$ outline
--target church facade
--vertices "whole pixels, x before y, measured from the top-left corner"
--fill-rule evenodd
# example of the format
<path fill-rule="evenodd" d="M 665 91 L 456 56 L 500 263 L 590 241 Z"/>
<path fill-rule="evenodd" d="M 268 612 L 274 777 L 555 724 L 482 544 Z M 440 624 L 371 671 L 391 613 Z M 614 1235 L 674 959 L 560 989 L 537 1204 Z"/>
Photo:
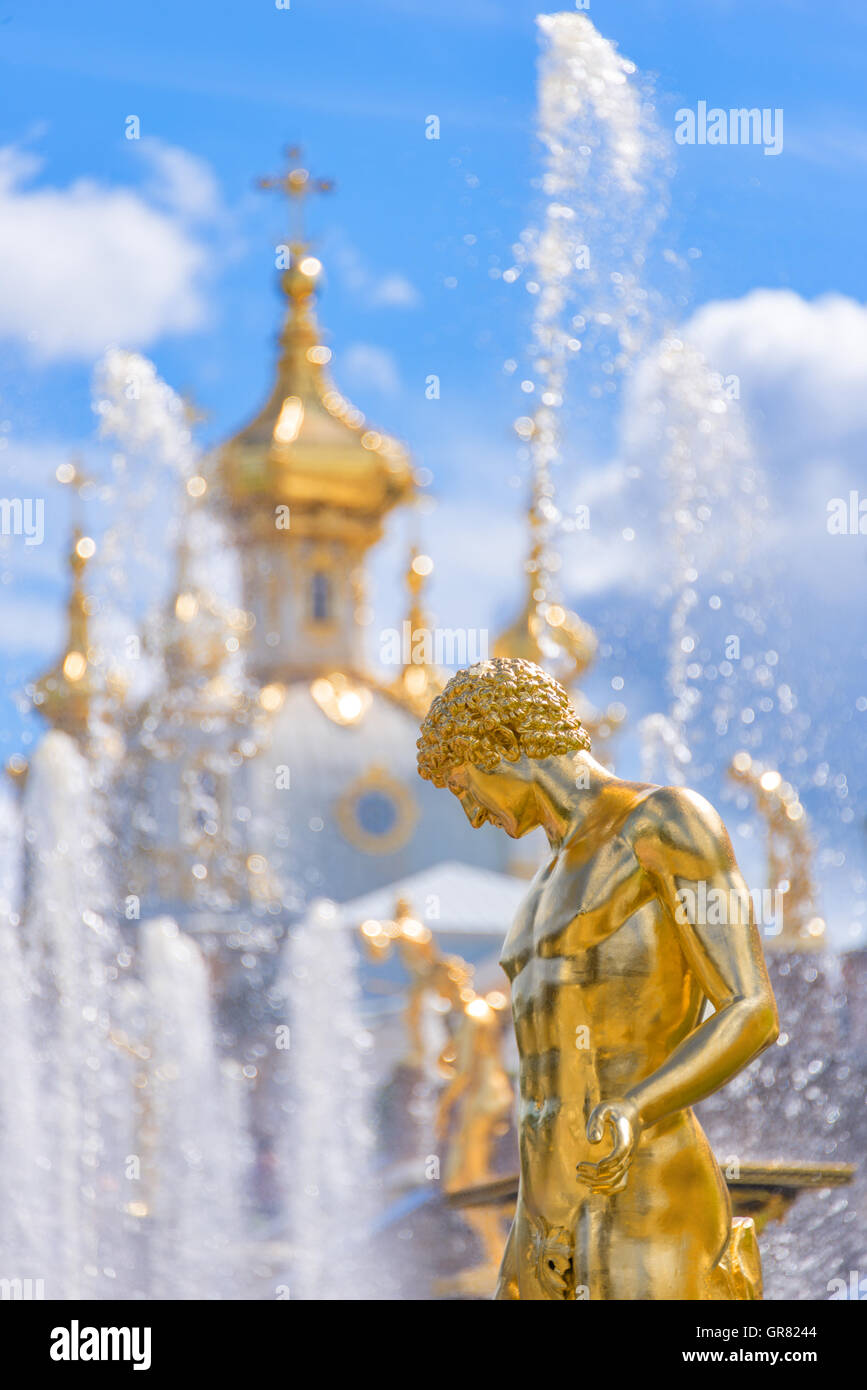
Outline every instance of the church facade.
<path fill-rule="evenodd" d="M 406 447 L 369 423 L 332 380 L 316 302 L 323 267 L 306 242 L 294 240 L 280 281 L 284 310 L 273 382 L 259 413 L 201 463 L 176 561 L 176 582 L 159 627 L 161 680 L 141 707 L 113 701 L 124 747 L 114 802 L 123 873 L 116 889 L 123 913 L 130 922 L 167 915 L 202 940 L 224 989 L 238 973 L 238 959 L 258 962 L 241 974 L 262 986 L 258 960 L 315 898 L 344 902 L 447 862 L 500 873 L 509 872 L 511 844 L 491 828 L 471 834 L 459 804 L 417 776 L 415 746 L 420 720 L 446 678 L 420 644 L 385 675 L 370 668 L 363 643 L 371 618 L 365 591 L 365 566 L 392 513 L 418 500 L 413 466 Z M 92 736 L 95 708 L 113 698 L 89 646 L 86 560 L 74 549 L 68 651 L 34 689 L 41 714 L 85 745 Z M 237 556 L 241 583 L 240 607 L 222 606 L 197 575 L 193 535 L 209 517 Z M 405 624 L 413 634 L 428 629 L 422 590 L 432 562 L 414 550 L 407 561 Z M 296 168 L 284 182 L 291 196 L 303 196 L 307 172 Z"/>

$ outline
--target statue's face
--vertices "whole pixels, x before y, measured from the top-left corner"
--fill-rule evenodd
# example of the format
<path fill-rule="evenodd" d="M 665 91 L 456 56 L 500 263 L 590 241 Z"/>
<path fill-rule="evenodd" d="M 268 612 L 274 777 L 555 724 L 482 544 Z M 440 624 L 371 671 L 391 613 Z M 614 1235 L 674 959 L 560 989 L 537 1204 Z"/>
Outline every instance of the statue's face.
<path fill-rule="evenodd" d="M 534 793 L 534 781 L 529 760 L 523 756 L 515 763 L 503 760 L 493 772 L 484 772 L 469 764 L 463 764 L 452 769 L 447 779 L 447 786 L 460 801 L 470 823 L 476 829 L 487 821 L 502 829 L 513 838 L 521 838 L 540 824 L 538 810 Z"/>

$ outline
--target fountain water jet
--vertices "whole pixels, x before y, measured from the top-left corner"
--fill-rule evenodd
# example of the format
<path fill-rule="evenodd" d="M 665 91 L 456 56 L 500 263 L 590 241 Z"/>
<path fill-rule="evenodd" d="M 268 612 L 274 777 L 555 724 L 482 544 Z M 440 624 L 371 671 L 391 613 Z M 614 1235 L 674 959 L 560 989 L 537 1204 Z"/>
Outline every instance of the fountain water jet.
<path fill-rule="evenodd" d="M 140 929 L 140 965 L 144 1026 L 148 1059 L 142 1080 L 149 1093 L 141 1124 L 143 1198 L 147 1209 L 150 1296 L 175 1299 L 240 1297 L 242 1288 L 239 1262 L 244 1226 L 243 1196 L 250 1157 L 245 1128 L 228 1091 L 240 1084 L 237 1067 L 229 1075 L 221 1068 L 211 1016 L 207 967 L 198 945 L 169 918 L 144 922 Z"/>
<path fill-rule="evenodd" d="M 21 817 L 18 801 L 7 785 L 0 788 L 0 1013 L 4 1027 L 4 1063 L 0 1071 L 0 1168 L 7 1197 L 0 1206 L 0 1279 L 45 1279 L 50 1266 L 39 1202 L 45 1175 L 38 1161 L 44 1153 L 37 1093 L 32 1081 L 36 1073 L 36 1060 L 31 1033 L 30 1004 L 32 999 L 19 940 L 22 901 L 21 864 Z"/>
<path fill-rule="evenodd" d="M 46 1241 L 52 1257 L 46 1289 L 47 1297 L 117 1297 L 132 1261 L 128 1242 L 117 1218 L 125 1155 L 130 1152 L 129 1063 L 109 1045 L 121 942 L 109 914 L 109 890 L 102 852 L 104 833 L 93 813 L 89 766 L 69 736 L 55 730 L 46 735 L 33 758 L 25 795 L 25 833 L 29 887 L 23 930 L 25 962 L 34 993 L 31 1016 L 38 1062 L 28 1080 L 43 1118 L 43 1148 L 38 1161 L 44 1177 L 34 1218 L 46 1222 Z"/>
<path fill-rule="evenodd" d="M 357 952 L 349 932 L 334 923 L 333 904 L 323 900 L 314 904 L 304 921 L 291 930 L 287 946 L 282 988 L 289 1026 L 289 1046 L 285 1053 L 287 1091 L 283 1163 L 286 1188 L 287 1232 L 292 1251 L 288 1279 L 291 1297 L 307 1299 L 362 1299 L 383 1297 L 383 1271 L 377 1270 L 370 1246 L 370 1232 L 376 1208 L 371 1122 L 372 1082 L 370 1063 L 371 1037 L 361 1023 Z"/>
<path fill-rule="evenodd" d="M 560 562 L 546 548 L 554 528 L 571 529 L 555 501 L 554 467 L 574 460 L 581 423 L 593 417 L 585 443 L 597 443 L 600 421 L 621 377 L 628 373 L 647 333 L 650 317 L 644 270 L 649 244 L 665 210 L 666 194 L 663 161 L 665 146 L 648 92 L 636 77 L 636 67 L 583 15 L 561 13 L 537 17 L 540 39 L 537 132 L 543 151 L 542 191 L 544 204 L 539 227 L 524 232 L 515 253 L 528 270 L 527 290 L 534 294 L 533 336 L 535 407 L 532 419 L 523 417 L 516 422 L 517 435 L 529 443 L 539 553 L 532 566 L 539 576 L 537 614 L 544 620 L 557 586 L 552 575 Z M 580 398 L 568 391 L 570 372 L 580 353 L 583 389 Z"/>
<path fill-rule="evenodd" d="M 683 765 L 693 762 L 694 722 L 702 701 L 701 681 L 712 660 L 707 621 L 723 608 L 723 598 L 707 594 L 709 583 L 727 593 L 729 605 L 724 615 L 731 628 L 740 575 L 747 573 L 761 527 L 761 500 L 748 432 L 736 403 L 727 398 L 722 382 L 696 350 L 674 335 L 666 338 L 641 362 L 631 391 L 624 440 L 628 451 L 637 458 L 650 454 L 661 459 L 661 476 L 669 492 L 662 516 L 671 551 L 668 685 L 672 700 L 665 730 L 656 715 L 644 723 L 646 770 L 653 768 L 654 752 L 662 753 L 662 770 L 672 781 L 683 782 Z M 721 682 L 714 692 L 713 718 L 716 732 L 733 717 L 734 683 Z M 726 657 L 722 638 L 717 662 Z M 689 776 L 700 775 L 692 765 Z"/>

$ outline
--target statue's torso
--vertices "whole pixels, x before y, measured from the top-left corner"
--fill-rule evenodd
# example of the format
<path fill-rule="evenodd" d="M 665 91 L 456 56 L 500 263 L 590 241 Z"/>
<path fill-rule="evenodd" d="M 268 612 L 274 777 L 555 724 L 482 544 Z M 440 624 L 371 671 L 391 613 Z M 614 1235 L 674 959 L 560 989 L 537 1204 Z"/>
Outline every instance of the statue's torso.
<path fill-rule="evenodd" d="M 575 1165 L 582 1161 L 597 1162 L 610 1147 L 610 1139 L 595 1147 L 586 1138 L 586 1120 L 599 1101 L 620 1097 L 661 1063 L 700 1020 L 704 997 L 681 949 L 675 924 L 657 899 L 650 880 L 637 860 L 632 841 L 634 819 L 647 790 L 620 783 L 602 792 L 579 840 L 565 843 L 556 857 L 537 875 L 504 945 L 501 962 L 512 983 L 512 1004 L 520 1061 L 520 1121 L 523 1193 L 526 1204 L 554 1223 L 571 1219 L 587 1191 L 576 1182 Z"/>

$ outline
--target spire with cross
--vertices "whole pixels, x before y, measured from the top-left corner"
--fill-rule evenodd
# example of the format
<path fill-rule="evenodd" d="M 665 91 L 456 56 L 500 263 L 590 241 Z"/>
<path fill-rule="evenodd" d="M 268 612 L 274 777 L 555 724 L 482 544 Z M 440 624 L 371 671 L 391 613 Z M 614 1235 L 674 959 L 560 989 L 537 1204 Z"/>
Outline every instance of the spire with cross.
<path fill-rule="evenodd" d="M 334 186 L 334 181 L 330 179 L 314 178 L 301 162 L 301 147 L 293 145 L 286 148 L 290 167 L 284 175 L 260 177 L 257 181 L 257 186 L 264 190 L 276 190 L 285 194 L 289 201 L 293 225 L 289 230 L 296 245 L 304 245 L 303 211 L 305 202 L 312 194 L 330 192 Z"/>

